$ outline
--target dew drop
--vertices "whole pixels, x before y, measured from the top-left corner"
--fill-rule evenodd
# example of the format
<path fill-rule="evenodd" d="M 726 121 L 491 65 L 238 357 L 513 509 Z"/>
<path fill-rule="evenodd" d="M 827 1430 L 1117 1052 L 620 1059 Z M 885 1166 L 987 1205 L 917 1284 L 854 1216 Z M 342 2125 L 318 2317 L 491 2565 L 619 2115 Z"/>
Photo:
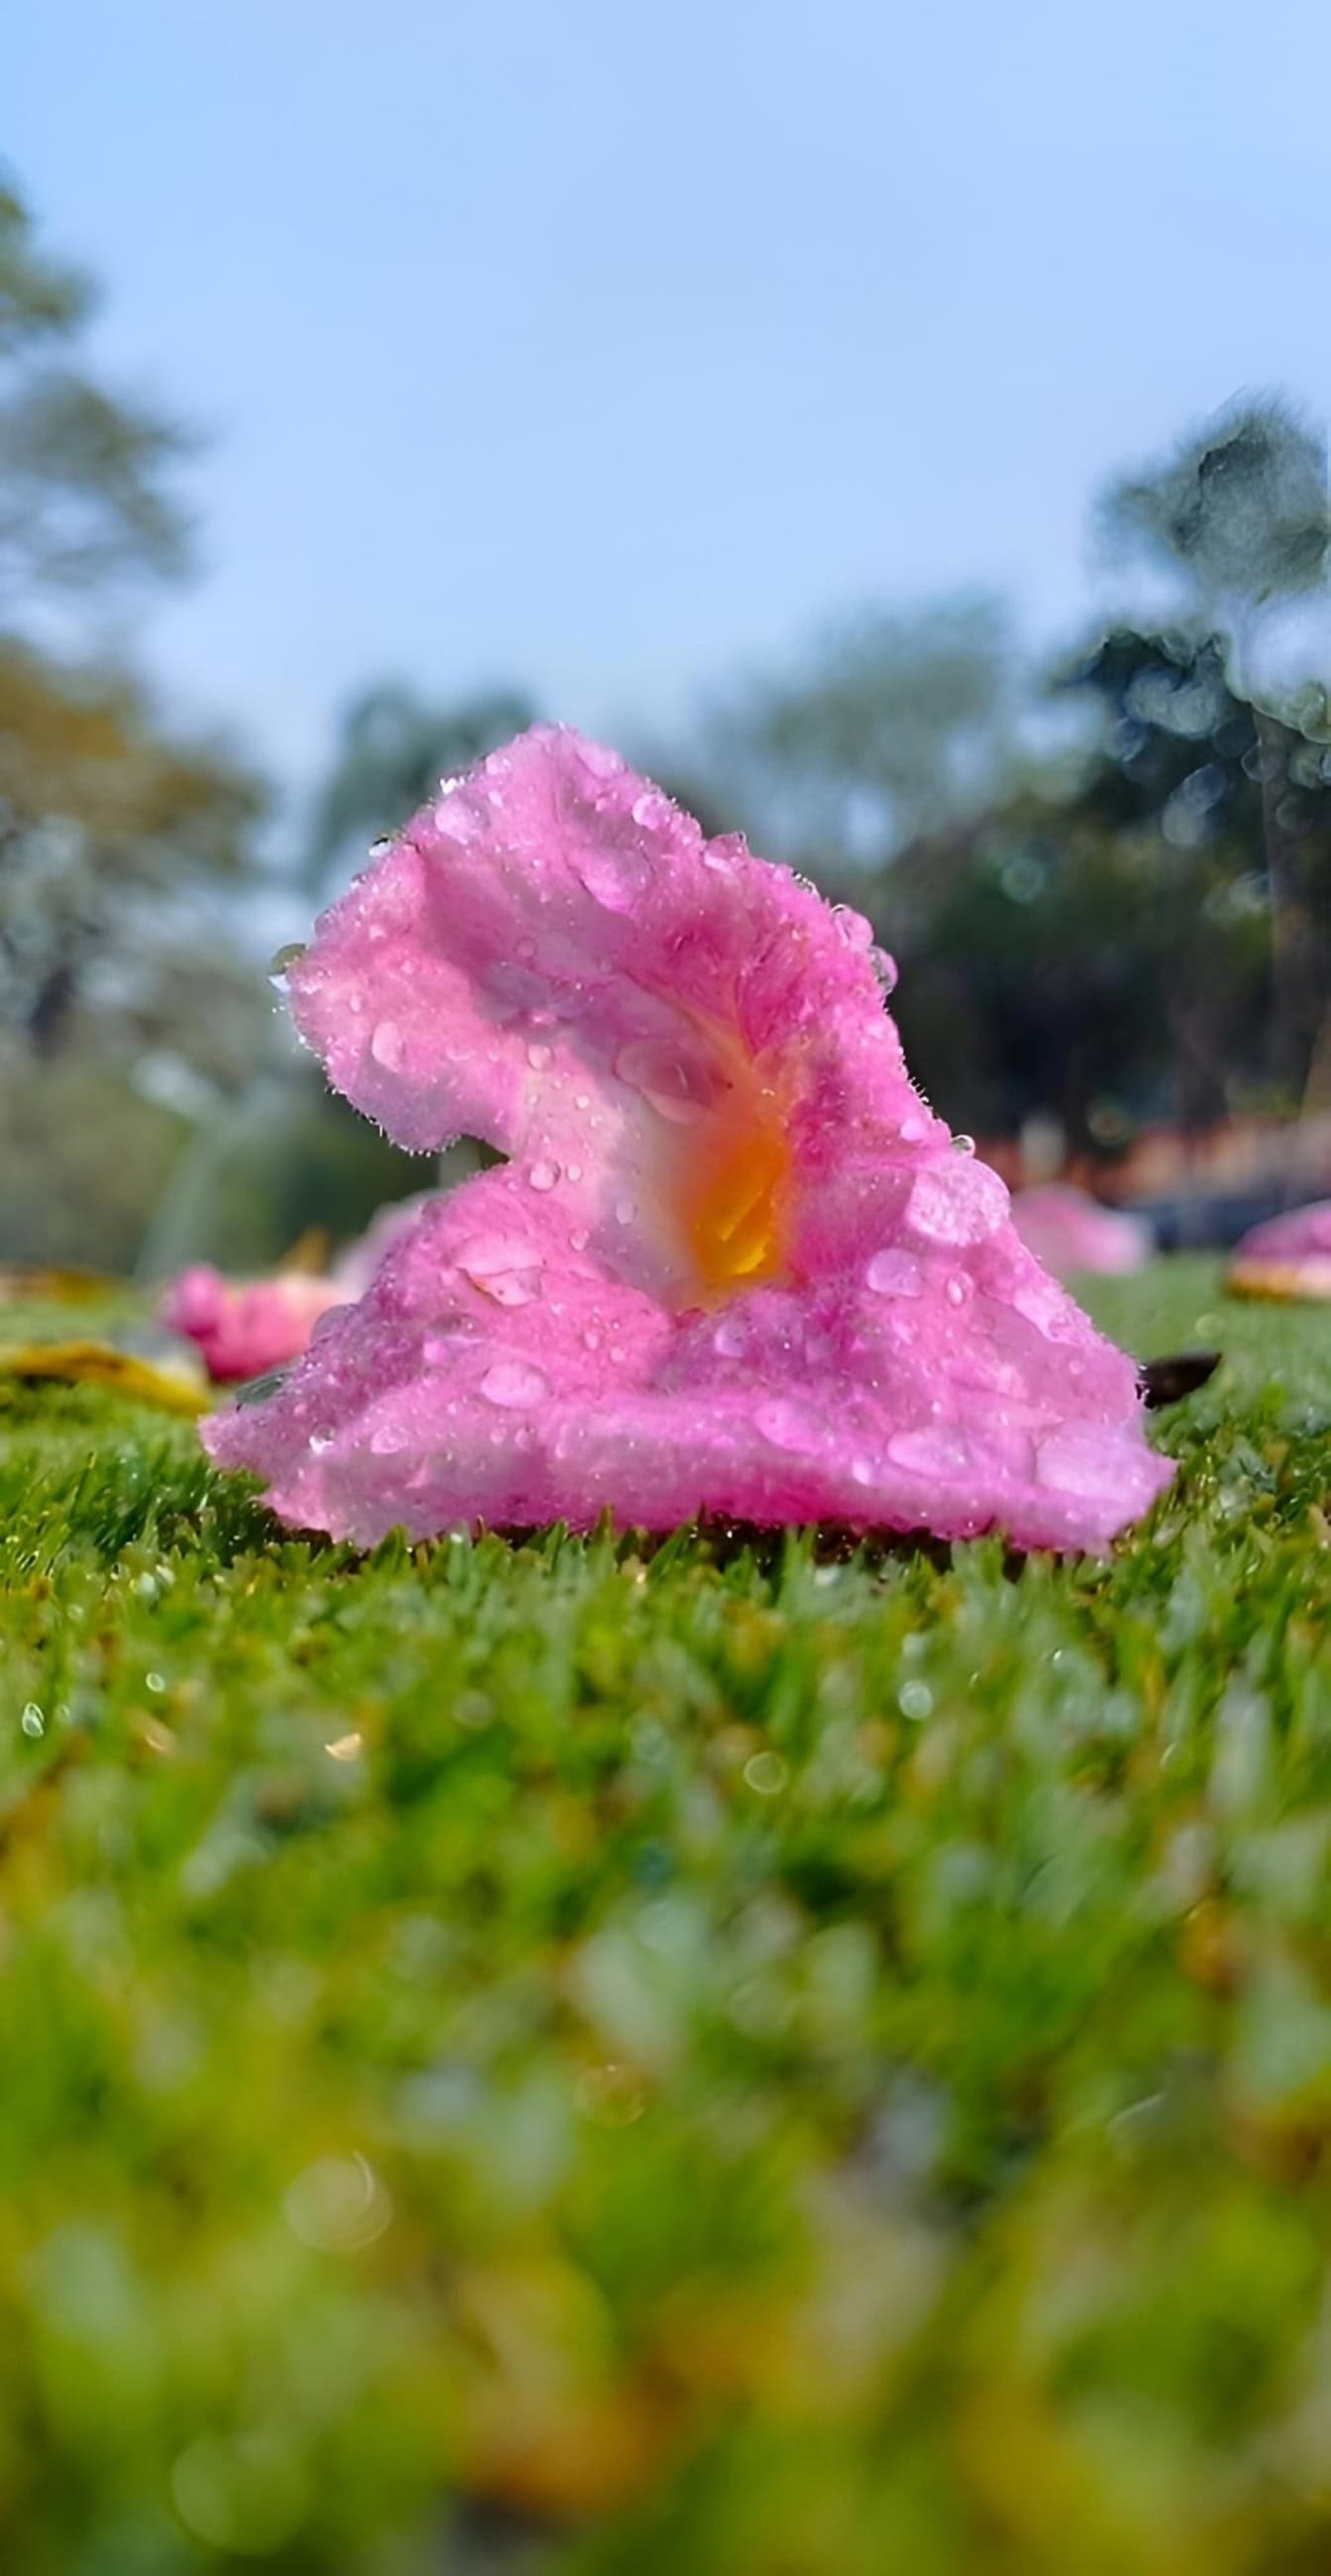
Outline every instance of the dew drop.
<path fill-rule="evenodd" d="M 480 1392 L 487 1401 L 502 1409 L 522 1410 L 535 1405 L 548 1393 L 548 1381 L 540 1370 L 523 1361 L 500 1361 L 490 1367 L 480 1381 Z"/>
<path fill-rule="evenodd" d="M 909 1472 L 949 1481 L 965 1477 L 973 1465 L 971 1447 L 964 1434 L 957 1430 L 938 1428 L 894 1434 L 888 1443 L 888 1454 L 893 1462 Z"/>
<path fill-rule="evenodd" d="M 387 1071 L 394 1072 L 401 1068 L 405 1051 L 402 1033 L 397 1023 L 390 1018 L 376 1024 L 370 1039 L 370 1053 L 374 1060 Z"/>
<path fill-rule="evenodd" d="M 904 1142 L 915 1143 L 923 1140 L 928 1132 L 927 1120 L 915 1113 L 910 1113 L 901 1121 L 899 1133 Z"/>
<path fill-rule="evenodd" d="M 552 1061 L 552 1050 L 549 1045 L 541 1042 L 530 1042 L 526 1049 L 527 1060 L 532 1069 L 538 1071 L 546 1069 Z"/>
<path fill-rule="evenodd" d="M 800 1451 L 810 1446 L 808 1421 L 799 1408 L 780 1398 L 760 1406 L 754 1419 L 760 1434 L 775 1447 L 784 1451 Z"/>
<path fill-rule="evenodd" d="M 674 1047 L 664 1040 L 646 1038 L 633 1040 L 619 1049 L 614 1062 L 614 1071 L 619 1080 L 640 1093 L 659 1116 L 674 1124 L 693 1124 L 703 1114 L 703 1103 L 693 1095 L 689 1073 Z"/>
<path fill-rule="evenodd" d="M 535 1247 L 522 1237 L 480 1236 L 466 1243 L 457 1253 L 457 1266 L 476 1289 L 502 1306 L 519 1306 L 533 1301 L 541 1292 L 541 1261 Z"/>
<path fill-rule="evenodd" d="M 860 1455 L 852 1458 L 850 1468 L 851 1479 L 863 1488 L 874 1483 L 875 1473 L 873 1462 L 867 1457 Z"/>
<path fill-rule="evenodd" d="M 34 1701 L 29 1701 L 22 1710 L 20 1722 L 22 1732 L 25 1737 L 35 1740 L 43 1736 L 45 1731 L 45 1719 L 43 1709 Z"/>
<path fill-rule="evenodd" d="M 966 1156 L 973 1156 L 976 1152 L 976 1139 L 966 1132 L 957 1132 L 952 1139 L 952 1147 L 956 1153 Z"/>
<path fill-rule="evenodd" d="M 945 1290 L 946 1301 L 955 1308 L 959 1308 L 965 1304 L 969 1291 L 969 1283 L 962 1275 L 954 1275 L 947 1280 Z"/>
<path fill-rule="evenodd" d="M 547 1193 L 555 1187 L 559 1177 L 559 1168 L 554 1162 L 542 1159 L 532 1164 L 527 1176 L 530 1187 L 540 1193 Z"/>
<path fill-rule="evenodd" d="M 727 1358 L 737 1358 L 742 1356 L 747 1348 L 748 1338 L 746 1328 L 737 1317 L 727 1314 L 718 1322 L 713 1335 L 713 1345 L 718 1354 Z"/>
<path fill-rule="evenodd" d="M 832 910 L 839 934 L 849 947 L 859 952 L 872 947 L 873 937 L 872 925 L 864 916 L 848 905 L 835 905 Z"/>
<path fill-rule="evenodd" d="M 615 1202 L 614 1215 L 617 1223 L 624 1226 L 630 1225 L 635 1221 L 637 1214 L 637 1202 L 630 1196 L 622 1196 Z"/>
<path fill-rule="evenodd" d="M 871 956 L 880 987 L 885 996 L 890 996 L 895 990 L 900 977 L 896 962 L 888 952 L 879 947 L 871 950 Z"/>
<path fill-rule="evenodd" d="M 928 1718 L 932 1712 L 934 1703 L 931 1689 L 923 1680 L 913 1679 L 903 1684 L 898 1694 L 898 1705 L 903 1716 L 914 1722 L 921 1722 Z"/>
<path fill-rule="evenodd" d="M 588 1231 L 584 1228 L 574 1228 L 569 1235 L 570 1248 L 577 1253 L 581 1253 L 586 1249 L 589 1238 Z"/>
<path fill-rule="evenodd" d="M 922 1295 L 924 1280 L 920 1263 L 912 1254 L 886 1247 L 874 1255 L 868 1264 L 865 1275 L 866 1283 L 871 1290 L 883 1295 L 913 1298 Z"/>

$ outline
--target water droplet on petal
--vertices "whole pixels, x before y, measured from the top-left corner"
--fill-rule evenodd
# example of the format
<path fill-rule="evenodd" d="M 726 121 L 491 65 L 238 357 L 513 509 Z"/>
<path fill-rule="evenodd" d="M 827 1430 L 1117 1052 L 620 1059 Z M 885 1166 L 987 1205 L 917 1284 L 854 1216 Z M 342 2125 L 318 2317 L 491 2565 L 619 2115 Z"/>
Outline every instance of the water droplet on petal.
<path fill-rule="evenodd" d="M 650 861 L 639 843 L 616 846 L 607 839 L 574 844 L 569 853 L 569 865 L 592 899 L 605 910 L 620 915 L 631 913 L 650 878 Z"/>
<path fill-rule="evenodd" d="M 271 958 L 268 970 L 270 977 L 277 978 L 284 977 L 293 965 L 306 954 L 306 943 L 297 940 L 285 944 L 277 950 Z"/>
<path fill-rule="evenodd" d="M 552 1050 L 549 1045 L 541 1042 L 533 1042 L 528 1044 L 526 1051 L 528 1064 L 535 1070 L 545 1070 L 552 1062 Z"/>
<path fill-rule="evenodd" d="M 634 1222 L 638 1214 L 636 1201 L 630 1196 L 622 1196 L 615 1202 L 614 1213 L 616 1223 L 626 1226 Z"/>
<path fill-rule="evenodd" d="M 546 1193 L 554 1188 L 559 1178 L 559 1166 L 552 1161 L 541 1159 L 532 1164 L 527 1176 L 530 1187 L 540 1193 Z"/>
<path fill-rule="evenodd" d="M 541 1371 L 528 1363 L 514 1360 L 497 1362 L 488 1369 L 480 1382 L 480 1393 L 492 1404 L 503 1409 L 526 1409 L 540 1402 L 549 1393 L 548 1382 Z"/>
<path fill-rule="evenodd" d="M 850 1473 L 853 1481 L 863 1487 L 867 1487 L 875 1481 L 875 1471 L 873 1463 L 869 1458 L 861 1455 L 851 1458 Z"/>
<path fill-rule="evenodd" d="M 786 1451 L 807 1450 L 812 1444 L 808 1419 L 800 1408 L 782 1399 L 776 1399 L 759 1407 L 755 1416 L 756 1426 L 763 1437 L 776 1447 Z"/>
<path fill-rule="evenodd" d="M 885 996 L 890 996 L 896 988 L 899 978 L 898 966 L 892 956 L 880 947 L 871 950 L 871 958 L 881 989 Z"/>
<path fill-rule="evenodd" d="M 737 1358 L 743 1355 L 748 1345 L 748 1332 L 740 1319 L 728 1313 L 719 1320 L 713 1335 L 713 1347 L 722 1357 Z"/>
<path fill-rule="evenodd" d="M 923 1116 L 912 1112 L 901 1120 L 899 1132 L 902 1140 L 911 1143 L 922 1141 L 928 1133 L 928 1122 Z"/>
<path fill-rule="evenodd" d="M 888 1443 L 888 1454 L 894 1463 L 915 1474 L 951 1481 L 967 1476 L 973 1465 L 972 1446 L 960 1430 L 941 1428 L 894 1434 Z"/>
<path fill-rule="evenodd" d="M 952 1138 L 953 1150 L 961 1155 L 972 1156 L 976 1153 L 976 1140 L 972 1135 L 958 1131 Z"/>
<path fill-rule="evenodd" d="M 905 1215 L 911 1230 L 933 1241 L 958 1246 L 978 1244 L 994 1233 L 1007 1217 L 1009 1206 L 1008 1194 L 998 1175 L 984 1165 L 965 1158 L 932 1164 L 918 1174 L 913 1184 Z"/>
<path fill-rule="evenodd" d="M 374 1060 L 387 1071 L 394 1072 L 401 1068 L 405 1051 L 402 1033 L 397 1023 L 391 1019 L 385 1019 L 376 1024 L 370 1039 L 370 1053 Z"/>
<path fill-rule="evenodd" d="M 702 1116 L 704 1103 L 694 1096 L 689 1070 L 680 1060 L 677 1048 L 668 1041 L 643 1037 L 620 1047 L 613 1064 L 616 1077 L 641 1094 L 660 1116 L 673 1123 L 690 1124 Z"/>
<path fill-rule="evenodd" d="M 459 1249 L 456 1265 L 476 1288 L 502 1306 L 519 1306 L 530 1302 L 541 1293 L 541 1260 L 536 1248 L 522 1237 L 476 1237 Z"/>
<path fill-rule="evenodd" d="M 868 1263 L 865 1275 L 866 1283 L 871 1290 L 884 1295 L 914 1298 L 922 1295 L 924 1280 L 921 1265 L 913 1254 L 887 1247 L 875 1254 Z"/>
<path fill-rule="evenodd" d="M 861 952 L 871 947 L 873 940 L 872 924 L 861 914 L 848 905 L 840 904 L 833 907 L 833 914 L 839 933 L 848 946 Z"/>
<path fill-rule="evenodd" d="M 584 1228 L 574 1228 L 569 1235 L 569 1243 L 572 1250 L 579 1253 L 585 1250 L 589 1239 L 588 1231 Z"/>
<path fill-rule="evenodd" d="M 950 1276 L 945 1285 L 945 1295 L 948 1302 L 955 1308 L 960 1308 L 965 1303 L 970 1292 L 970 1283 L 962 1274 Z"/>

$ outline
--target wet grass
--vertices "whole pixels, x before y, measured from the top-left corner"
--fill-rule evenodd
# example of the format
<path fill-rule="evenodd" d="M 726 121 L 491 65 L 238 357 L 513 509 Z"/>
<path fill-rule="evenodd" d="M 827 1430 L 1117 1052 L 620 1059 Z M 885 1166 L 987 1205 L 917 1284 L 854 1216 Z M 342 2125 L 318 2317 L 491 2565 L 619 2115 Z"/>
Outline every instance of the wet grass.
<path fill-rule="evenodd" d="M 0 1385 L 0 2562 L 19 2576 L 165 2576 L 248 2560 L 316 2576 L 529 2576 L 1056 2575 L 1307 2576 L 1331 2562 L 1331 1313 L 1228 1305 L 1206 1264 L 1179 1261 L 1095 1292 L 1100 1318 L 1141 1355 L 1218 1343 L 1221 1372 L 1152 1431 L 1183 1463 L 1152 1522 L 1107 1562 L 1012 1561 L 995 1540 L 949 1550 L 686 1533 L 655 1549 L 608 1536 L 348 1551 L 283 1537 L 246 1489 L 205 1469 L 190 1428 L 90 1389 Z"/>

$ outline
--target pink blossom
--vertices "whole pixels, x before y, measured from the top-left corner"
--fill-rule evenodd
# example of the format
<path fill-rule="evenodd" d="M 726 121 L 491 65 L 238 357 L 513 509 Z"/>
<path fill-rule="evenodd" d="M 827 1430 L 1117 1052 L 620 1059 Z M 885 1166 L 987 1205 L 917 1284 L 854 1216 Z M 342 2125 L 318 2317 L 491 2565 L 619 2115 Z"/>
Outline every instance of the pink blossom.
<path fill-rule="evenodd" d="M 1098 1546 L 1148 1506 L 1173 1471 L 1146 1443 L 1132 1363 L 1103 1340 L 1018 1239 L 1000 1179 L 960 1149 L 909 1083 L 867 922 L 750 854 L 737 835 L 708 842 L 697 825 L 607 749 L 541 726 L 445 788 L 327 914 L 288 977 L 295 1020 L 337 1087 L 404 1145 L 435 1153 L 461 1133 L 488 1140 L 508 1161 L 425 1206 L 355 1307 L 323 1317 L 308 1354 L 268 1399 L 212 1418 L 204 1437 L 220 1464 L 257 1470 L 286 1520 L 370 1543 L 398 1524 L 417 1537 L 457 1524 L 589 1526 L 607 1508 L 620 1523 L 666 1529 L 700 1510 L 765 1524 L 812 1520 L 963 1536 L 997 1525 L 1023 1545 Z"/>
<path fill-rule="evenodd" d="M 1255 1227 L 1243 1237 L 1233 1252 L 1228 1273 L 1228 1287 L 1239 1293 L 1260 1296 L 1298 1298 L 1331 1298 L 1331 1199 L 1289 1211 Z"/>
<path fill-rule="evenodd" d="M 316 1323 L 331 1308 L 354 1301 L 369 1284 L 383 1259 L 426 1202 L 421 1195 L 383 1206 L 363 1236 L 352 1243 L 327 1275 L 291 1270 L 256 1279 L 232 1280 L 206 1262 L 187 1266 L 169 1282 L 159 1307 L 162 1323 L 193 1341 L 214 1381 L 244 1380 L 294 1359 L 307 1348 Z"/>
<path fill-rule="evenodd" d="M 307 1348 L 316 1320 L 333 1306 L 345 1302 L 349 1292 L 329 1278 L 293 1271 L 253 1280 L 233 1281 L 208 1263 L 188 1265 L 169 1283 L 159 1308 L 164 1325 L 194 1341 L 213 1380 L 243 1380 L 296 1357 Z"/>
<path fill-rule="evenodd" d="M 1149 1227 L 1138 1217 L 1103 1206 L 1088 1193 L 1068 1184 L 1052 1183 L 1018 1191 L 1012 1199 L 1012 1221 L 1023 1242 L 1054 1275 L 1063 1279 L 1077 1272 L 1127 1275 L 1143 1267 L 1152 1255 L 1153 1240 Z"/>

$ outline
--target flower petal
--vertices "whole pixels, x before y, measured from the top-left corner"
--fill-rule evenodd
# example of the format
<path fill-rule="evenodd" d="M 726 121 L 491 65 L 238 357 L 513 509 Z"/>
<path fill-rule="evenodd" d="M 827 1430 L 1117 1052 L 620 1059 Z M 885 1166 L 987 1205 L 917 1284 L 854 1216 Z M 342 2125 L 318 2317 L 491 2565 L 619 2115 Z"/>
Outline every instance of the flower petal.
<path fill-rule="evenodd" d="M 1251 1229 L 1234 1249 L 1227 1276 L 1227 1285 L 1236 1293 L 1275 1298 L 1331 1298 L 1331 1199 L 1286 1212 Z"/>
<path fill-rule="evenodd" d="M 1144 1267 L 1153 1251 L 1153 1236 L 1145 1221 L 1128 1213 L 1106 1207 L 1084 1191 L 1067 1184 L 1050 1183 L 1018 1191 L 1012 1199 L 1012 1220 L 1022 1239 L 1045 1266 L 1061 1279 L 1077 1272 L 1125 1275 Z"/>
<path fill-rule="evenodd" d="M 331 1307 L 345 1302 L 350 1292 L 327 1278 L 299 1272 L 279 1273 L 266 1280 L 232 1282 L 210 1265 L 201 1263 L 184 1268 L 167 1287 L 161 1306 L 162 1323 L 194 1341 L 212 1378 L 218 1381 L 243 1380 L 294 1358 L 307 1348 L 315 1322 Z"/>

